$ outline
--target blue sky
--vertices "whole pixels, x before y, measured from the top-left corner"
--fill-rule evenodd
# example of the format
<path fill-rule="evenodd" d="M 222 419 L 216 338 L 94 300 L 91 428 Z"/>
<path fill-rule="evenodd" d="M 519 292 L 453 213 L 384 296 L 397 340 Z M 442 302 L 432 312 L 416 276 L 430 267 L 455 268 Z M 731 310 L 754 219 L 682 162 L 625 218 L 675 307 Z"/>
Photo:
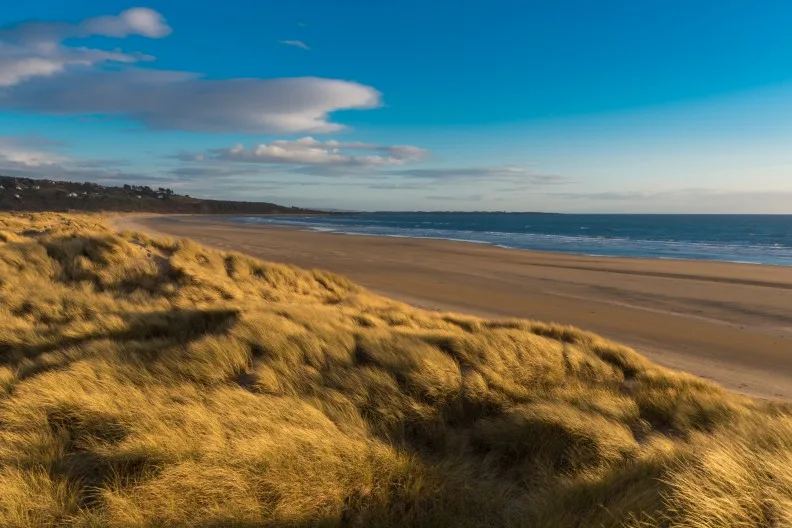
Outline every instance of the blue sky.
<path fill-rule="evenodd" d="M 785 1 L 682 1 L 432 2 L 272 2 L 229 0 L 225 2 L 152 1 L 144 4 L 105 0 L 42 0 L 3 6 L 0 16 L 0 173 L 118 184 L 139 182 L 205 197 L 276 201 L 291 205 L 356 209 L 530 210 L 580 212 L 792 212 L 792 3 Z"/>

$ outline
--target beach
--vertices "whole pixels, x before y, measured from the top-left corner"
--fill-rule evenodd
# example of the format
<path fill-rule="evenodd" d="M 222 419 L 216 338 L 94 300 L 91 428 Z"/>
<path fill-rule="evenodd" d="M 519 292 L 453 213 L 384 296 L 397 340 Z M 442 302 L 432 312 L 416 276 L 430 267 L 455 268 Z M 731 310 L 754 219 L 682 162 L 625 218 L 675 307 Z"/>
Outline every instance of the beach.
<path fill-rule="evenodd" d="M 518 317 L 577 326 L 627 344 L 658 363 L 715 381 L 730 389 L 762 398 L 792 399 L 792 267 L 696 261 L 601 257 L 507 249 L 481 244 L 437 240 L 333 234 L 295 228 L 233 223 L 222 217 L 194 216 L 122 216 L 115 220 L 117 228 L 145 230 L 190 239 L 224 250 L 242 252 L 262 259 L 340 273 L 373 291 L 424 308 L 502 318 Z"/>

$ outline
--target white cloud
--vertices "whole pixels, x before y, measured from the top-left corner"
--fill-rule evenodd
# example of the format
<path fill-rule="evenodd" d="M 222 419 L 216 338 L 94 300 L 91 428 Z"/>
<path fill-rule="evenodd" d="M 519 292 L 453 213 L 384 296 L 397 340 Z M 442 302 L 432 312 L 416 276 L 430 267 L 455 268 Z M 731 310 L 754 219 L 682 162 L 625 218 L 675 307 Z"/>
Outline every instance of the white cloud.
<path fill-rule="evenodd" d="M 280 40 L 282 41 L 277 41 L 281 44 L 300 48 L 307 51 L 311 49 L 309 46 L 302 41 L 298 40 Z"/>
<path fill-rule="evenodd" d="M 260 133 L 325 133 L 340 130 L 344 126 L 329 121 L 329 115 L 336 110 L 374 108 L 380 106 L 380 93 L 372 88 L 355 82 L 310 77 L 266 79 L 251 78 L 211 80 L 192 72 L 168 71 L 128 66 L 112 69 L 102 68 L 107 63 L 136 63 L 154 58 L 141 54 L 68 46 L 63 43 L 65 39 L 98 35 L 121 38 L 131 35 L 158 38 L 168 35 L 172 30 L 158 12 L 144 8 L 134 8 L 117 15 L 92 18 L 77 24 L 50 22 L 25 23 L 0 30 L 0 109 L 60 115 L 105 115 L 130 119 L 152 128 L 213 132 Z"/>
<path fill-rule="evenodd" d="M 252 163 L 300 165 L 313 165 L 347 167 L 368 167 L 399 166 L 409 162 L 420 161 L 429 156 L 426 150 L 413 146 L 387 146 L 358 142 L 320 141 L 309 136 L 295 140 L 277 140 L 270 143 L 263 143 L 249 148 L 239 145 L 223 149 L 216 149 L 204 154 L 197 155 L 192 159 Z M 364 154 L 360 152 L 372 152 L 372 154 Z"/>
<path fill-rule="evenodd" d="M 13 58 L 4 57 L 0 56 L 0 86 L 10 86 L 15 84 L 28 77 L 44 75 L 51 75 L 62 70 L 65 65 L 63 61 L 58 61 L 39 57 Z"/>
<path fill-rule="evenodd" d="M 122 38 L 133 35 L 137 35 L 152 38 L 161 38 L 170 34 L 172 30 L 161 14 L 151 9 L 138 7 L 123 11 L 117 15 L 95 17 L 87 19 L 77 24 L 73 24 L 61 22 L 25 22 L 12 26 L 0 29 L 0 39 L 8 41 L 38 46 L 40 48 L 59 43 L 68 38 L 84 38 L 96 35 L 109 37 Z"/>
<path fill-rule="evenodd" d="M 0 87 L 10 87 L 34 77 L 49 76 L 62 72 L 69 66 L 89 67 L 108 62 L 130 63 L 151 58 L 144 55 L 101 50 L 82 47 L 68 47 L 61 43 L 68 38 L 82 38 L 94 35 L 113 37 L 125 37 L 131 35 L 138 35 L 154 38 L 163 37 L 170 33 L 170 28 L 159 13 L 146 8 L 136 8 L 125 11 L 118 15 L 93 18 L 76 25 L 54 22 L 38 22 L 24 23 L 10 28 L 0 29 Z"/>
<path fill-rule="evenodd" d="M 68 66 L 88 67 L 107 62 L 132 63 L 142 60 L 149 60 L 148 56 L 137 54 L 132 55 L 119 52 L 110 52 L 82 48 L 66 50 L 62 49 L 52 52 L 35 54 L 15 53 L 8 47 L 0 44 L 0 89 L 4 87 L 12 87 L 32 78 L 39 77 L 47 77 L 64 72 Z M 0 90 L 0 94 L 4 93 Z"/>
<path fill-rule="evenodd" d="M 149 70 L 134 68 L 121 71 L 105 71 L 66 73 L 57 77 L 57 82 L 46 79 L 35 79 L 8 90 L 0 100 L 0 107 L 59 115 L 90 114 L 115 115 L 138 121 L 152 128 L 213 132 L 262 133 L 325 133 L 340 130 L 344 126 L 327 121 L 329 113 L 339 109 L 372 108 L 379 105 L 379 93 L 372 88 L 351 82 L 318 78 L 248 79 L 208 80 L 189 73 Z"/>
<path fill-rule="evenodd" d="M 133 8 L 125 11 L 116 16 L 103 16 L 89 19 L 80 24 L 80 28 L 84 33 L 89 34 L 121 38 L 131 35 L 139 35 L 151 38 L 161 38 L 170 34 L 172 30 L 160 13 L 147 8 Z"/>

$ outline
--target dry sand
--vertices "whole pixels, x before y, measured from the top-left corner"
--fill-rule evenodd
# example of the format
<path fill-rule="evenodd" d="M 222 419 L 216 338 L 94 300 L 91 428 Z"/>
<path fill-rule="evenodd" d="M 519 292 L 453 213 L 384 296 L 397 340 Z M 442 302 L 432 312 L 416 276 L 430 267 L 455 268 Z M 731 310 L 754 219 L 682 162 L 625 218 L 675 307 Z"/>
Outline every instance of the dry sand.
<path fill-rule="evenodd" d="M 142 229 L 192 239 L 217 248 L 243 252 L 262 259 L 311 268 L 322 268 L 345 275 L 374 291 L 422 307 L 498 317 L 518 317 L 574 325 L 630 345 L 656 362 L 713 380 L 731 389 L 758 397 L 792 399 L 792 268 L 710 262 L 609 258 L 505 249 L 484 245 L 449 241 L 328 234 L 292 228 L 236 224 L 219 217 L 196 216 L 126 217 L 116 219 L 116 227 Z"/>

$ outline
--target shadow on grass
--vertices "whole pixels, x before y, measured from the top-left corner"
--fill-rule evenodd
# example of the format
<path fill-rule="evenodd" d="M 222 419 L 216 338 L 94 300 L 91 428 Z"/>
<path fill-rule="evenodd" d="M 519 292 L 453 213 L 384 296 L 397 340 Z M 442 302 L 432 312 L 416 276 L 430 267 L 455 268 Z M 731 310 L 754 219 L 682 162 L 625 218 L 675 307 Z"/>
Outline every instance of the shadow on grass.
<path fill-rule="evenodd" d="M 56 327 L 50 330 L 43 343 L 27 344 L 0 339 L 0 364 L 15 369 L 22 363 L 27 363 L 23 371 L 18 372 L 18 378 L 23 379 L 49 370 L 65 367 L 75 359 L 63 354 L 62 361 L 52 360 L 42 364 L 36 364 L 36 360 L 44 355 L 74 347 L 86 347 L 95 341 L 109 340 L 123 344 L 132 341 L 150 344 L 153 351 L 164 346 L 185 345 L 209 335 L 220 335 L 226 333 L 238 320 L 239 312 L 231 309 L 194 309 L 125 314 L 130 324 L 124 329 L 118 331 L 100 332 L 74 337 L 62 337 L 62 327 Z"/>

